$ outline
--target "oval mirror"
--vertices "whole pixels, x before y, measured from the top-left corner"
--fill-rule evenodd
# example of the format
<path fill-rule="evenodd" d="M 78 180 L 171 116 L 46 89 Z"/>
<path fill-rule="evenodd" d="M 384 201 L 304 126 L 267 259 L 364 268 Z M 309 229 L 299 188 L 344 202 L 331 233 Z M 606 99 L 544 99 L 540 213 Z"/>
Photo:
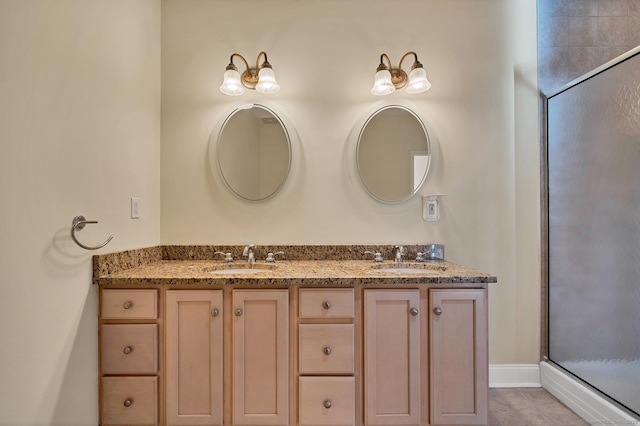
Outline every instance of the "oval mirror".
<path fill-rule="evenodd" d="M 425 126 L 417 115 L 407 108 L 396 105 L 390 105 L 382 108 L 373 113 L 366 121 L 359 135 L 356 150 L 356 158 L 358 173 L 367 191 L 377 200 L 387 203 L 397 203 L 407 200 L 415 194 L 425 181 L 429 170 L 431 155 L 430 142 Z"/>
<path fill-rule="evenodd" d="M 246 200 L 255 201 L 264 200 L 274 195 L 282 187 L 289 173 L 291 162 L 291 145 L 289 135 L 281 119 L 270 109 L 262 105 L 252 104 L 235 109 L 225 120 L 218 135 L 217 148 L 217 161 L 219 170 L 223 180 L 229 189 L 238 196 Z"/>

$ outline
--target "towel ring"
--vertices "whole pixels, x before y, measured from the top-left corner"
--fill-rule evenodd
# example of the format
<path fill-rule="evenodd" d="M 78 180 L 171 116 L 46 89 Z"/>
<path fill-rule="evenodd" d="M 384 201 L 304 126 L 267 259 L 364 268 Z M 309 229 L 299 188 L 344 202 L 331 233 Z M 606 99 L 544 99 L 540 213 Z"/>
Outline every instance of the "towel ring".
<path fill-rule="evenodd" d="M 81 247 L 87 250 L 96 250 L 101 248 L 107 245 L 111 241 L 113 237 L 111 236 L 104 242 L 101 245 L 94 247 L 87 246 L 83 244 L 77 239 L 75 235 L 75 231 L 82 230 L 86 224 L 97 224 L 97 221 L 87 221 L 85 217 L 81 215 L 74 217 L 73 222 L 72 220 L 71 236 L 74 242 Z"/>

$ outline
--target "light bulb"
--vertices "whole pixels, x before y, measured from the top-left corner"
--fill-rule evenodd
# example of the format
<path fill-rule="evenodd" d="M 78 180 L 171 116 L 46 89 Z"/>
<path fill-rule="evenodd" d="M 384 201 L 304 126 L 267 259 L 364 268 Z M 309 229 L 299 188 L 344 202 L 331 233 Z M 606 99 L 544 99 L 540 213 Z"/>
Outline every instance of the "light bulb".
<path fill-rule="evenodd" d="M 258 75 L 258 82 L 255 88 L 258 92 L 268 94 L 277 92 L 280 88 L 275 78 L 275 74 L 272 69 L 267 67 L 260 68 Z"/>
<path fill-rule="evenodd" d="M 406 92 L 411 94 L 420 93 L 426 91 L 431 87 L 431 83 L 427 80 L 426 72 L 423 67 L 417 67 L 412 69 L 409 75 L 407 85 Z"/>
<path fill-rule="evenodd" d="M 237 96 L 243 94 L 245 90 L 242 84 L 240 79 L 240 75 L 237 70 L 229 69 L 225 71 L 222 84 L 220 87 L 221 92 L 227 95 L 233 96 Z"/>
<path fill-rule="evenodd" d="M 381 96 L 389 94 L 396 90 L 391 80 L 391 74 L 388 70 L 382 69 L 384 70 L 377 71 L 374 78 L 374 84 L 371 90 L 372 94 Z"/>

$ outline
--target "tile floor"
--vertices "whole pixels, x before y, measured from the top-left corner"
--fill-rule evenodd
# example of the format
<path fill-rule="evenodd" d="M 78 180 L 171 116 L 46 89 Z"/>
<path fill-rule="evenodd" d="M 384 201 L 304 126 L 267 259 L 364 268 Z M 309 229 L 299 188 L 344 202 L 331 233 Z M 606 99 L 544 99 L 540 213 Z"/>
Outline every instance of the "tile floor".
<path fill-rule="evenodd" d="M 585 426 L 588 424 L 543 388 L 495 388 L 489 390 L 489 426 Z"/>

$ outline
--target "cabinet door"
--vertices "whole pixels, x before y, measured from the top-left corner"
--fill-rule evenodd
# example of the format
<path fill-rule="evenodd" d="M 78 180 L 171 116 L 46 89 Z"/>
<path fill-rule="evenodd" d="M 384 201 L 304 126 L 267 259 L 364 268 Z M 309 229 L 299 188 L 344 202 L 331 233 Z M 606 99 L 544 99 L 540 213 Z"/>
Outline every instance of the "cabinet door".
<path fill-rule="evenodd" d="M 488 367 L 487 360 L 487 327 L 486 290 L 438 290 L 430 290 L 430 334 L 431 396 L 432 424 L 486 424 L 487 420 Z"/>
<path fill-rule="evenodd" d="M 289 317 L 288 290 L 233 290 L 232 336 L 233 390 L 232 395 L 233 425 L 284 425 L 288 424 L 289 337 Z"/>
<path fill-rule="evenodd" d="M 222 290 L 171 290 L 166 292 L 166 407 L 167 425 L 223 425 L 223 337 Z"/>
<path fill-rule="evenodd" d="M 365 290 L 364 334 L 365 394 L 365 421 L 367 425 L 420 425 L 420 325 L 419 314 L 420 298 L 418 290 Z"/>

